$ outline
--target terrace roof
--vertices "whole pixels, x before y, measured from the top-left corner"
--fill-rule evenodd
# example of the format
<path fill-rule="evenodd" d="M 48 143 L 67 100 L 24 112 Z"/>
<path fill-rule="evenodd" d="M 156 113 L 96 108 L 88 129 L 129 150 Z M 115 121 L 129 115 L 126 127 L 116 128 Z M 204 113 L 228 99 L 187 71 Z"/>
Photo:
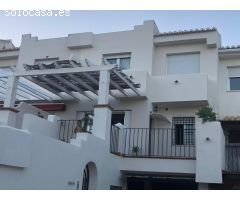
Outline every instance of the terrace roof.
<path fill-rule="evenodd" d="M 25 72 L 14 72 L 14 76 L 20 77 L 26 79 L 31 82 L 39 86 L 50 93 L 52 93 L 56 96 L 63 100 L 67 97 L 78 101 L 82 99 L 83 96 L 88 99 L 93 100 L 98 94 L 100 74 L 100 70 L 108 70 L 110 73 L 110 82 L 109 87 L 110 91 L 109 94 L 115 98 L 119 97 L 115 94 L 117 93 L 124 97 L 129 97 L 133 94 L 136 96 L 142 96 L 138 90 L 140 88 L 140 84 L 135 83 L 125 74 L 120 70 L 119 70 L 117 65 L 104 63 L 106 64 L 101 66 L 93 65 L 89 60 L 85 59 L 84 61 L 68 60 L 64 60 L 58 61 L 48 64 L 38 64 L 32 65 L 24 64 Z M 39 94 L 35 90 L 35 92 L 25 84 L 25 88 L 27 91 L 22 92 L 35 93 L 32 95 L 40 97 L 37 100 L 41 99 L 50 101 L 54 99 L 50 98 L 43 98 L 43 94 Z M 23 83 L 19 83 L 21 87 Z"/>

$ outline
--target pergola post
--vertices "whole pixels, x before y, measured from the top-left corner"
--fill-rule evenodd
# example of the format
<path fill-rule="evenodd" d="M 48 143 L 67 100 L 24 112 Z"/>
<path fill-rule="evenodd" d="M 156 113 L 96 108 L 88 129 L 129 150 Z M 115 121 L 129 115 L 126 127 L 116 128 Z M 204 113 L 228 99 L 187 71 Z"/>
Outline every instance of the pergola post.
<path fill-rule="evenodd" d="M 93 130 L 93 135 L 105 140 L 106 142 L 110 144 L 110 138 L 111 122 L 112 110 L 108 103 L 109 101 L 109 95 L 110 75 L 110 71 L 108 70 L 101 70 L 100 73 L 99 85 L 98 98 L 98 104 L 94 107 L 94 111 Z"/>
<path fill-rule="evenodd" d="M 14 127 L 16 126 L 17 114 L 18 112 L 14 107 L 16 99 L 17 86 L 18 82 L 18 77 L 14 76 L 9 76 L 8 78 L 7 85 L 6 96 L 4 100 L 4 104 L 2 109 L 0 109 L 0 121 L 4 124 Z"/>
<path fill-rule="evenodd" d="M 99 105 L 104 105 L 108 104 L 109 94 L 110 77 L 110 71 L 106 70 L 102 71 L 100 71 L 99 86 L 98 104 Z"/>
<path fill-rule="evenodd" d="M 5 98 L 3 107 L 13 108 L 15 104 L 16 98 L 16 94 L 18 81 L 18 77 L 14 76 L 9 76 L 8 78 L 7 85 L 6 96 Z"/>

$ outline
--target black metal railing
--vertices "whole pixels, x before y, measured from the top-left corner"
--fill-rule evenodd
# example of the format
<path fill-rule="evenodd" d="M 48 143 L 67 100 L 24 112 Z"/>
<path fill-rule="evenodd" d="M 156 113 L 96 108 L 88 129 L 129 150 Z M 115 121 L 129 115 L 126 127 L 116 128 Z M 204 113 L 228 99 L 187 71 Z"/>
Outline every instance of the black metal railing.
<path fill-rule="evenodd" d="M 120 134 L 124 134 L 123 135 L 122 143 L 123 141 L 122 149 L 115 145 L 121 145 L 120 142 L 115 142 L 119 140 L 119 130 L 117 134 L 112 129 L 111 136 L 111 153 L 120 153 L 124 156 L 129 157 L 138 157 L 161 158 L 195 158 L 195 129 L 190 130 L 189 128 L 186 130 L 183 129 L 181 133 L 177 130 L 168 128 L 151 128 L 153 129 L 145 128 L 124 128 Z"/>
<path fill-rule="evenodd" d="M 118 153 L 119 151 L 119 140 L 120 128 L 116 126 L 113 125 L 111 128 L 110 141 L 110 152 L 113 153 Z"/>
<path fill-rule="evenodd" d="M 240 144 L 227 144 L 225 147 L 225 160 L 226 160 L 225 164 L 226 168 L 226 172 L 231 173 L 240 173 Z"/>
<path fill-rule="evenodd" d="M 81 120 L 59 120 L 60 127 L 59 130 L 59 140 L 69 143 L 71 139 L 75 139 L 78 132 L 89 132 L 90 134 L 92 133 L 84 129 Z"/>

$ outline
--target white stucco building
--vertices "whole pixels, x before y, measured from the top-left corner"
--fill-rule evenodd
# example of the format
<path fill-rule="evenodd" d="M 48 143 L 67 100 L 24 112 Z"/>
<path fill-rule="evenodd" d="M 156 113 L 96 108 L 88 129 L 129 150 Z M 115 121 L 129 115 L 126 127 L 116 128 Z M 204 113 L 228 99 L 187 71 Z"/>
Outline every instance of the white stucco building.
<path fill-rule="evenodd" d="M 31 35 L 23 35 L 20 47 L 16 48 L 10 41 L 2 48 L 3 39 L 0 42 L 0 97 L 1 101 L 0 120 L 0 189 L 230 189 L 239 188 L 240 180 L 240 106 L 240 46 L 222 47 L 220 33 L 214 28 L 161 33 L 153 21 L 146 21 L 141 25 L 137 25 L 132 30 L 99 34 L 89 32 L 73 34 L 61 38 L 41 39 Z M 199 109 L 208 104 L 217 114 L 217 121 L 204 123 L 196 114 Z"/>

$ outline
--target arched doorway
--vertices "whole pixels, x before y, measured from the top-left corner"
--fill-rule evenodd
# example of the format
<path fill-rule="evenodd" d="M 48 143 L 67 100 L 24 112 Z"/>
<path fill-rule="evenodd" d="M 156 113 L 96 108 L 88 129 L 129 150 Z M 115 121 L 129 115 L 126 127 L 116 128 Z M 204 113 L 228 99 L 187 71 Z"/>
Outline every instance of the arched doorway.
<path fill-rule="evenodd" d="M 92 190 L 97 189 L 97 169 L 95 163 L 91 162 L 89 162 L 85 167 L 83 172 L 82 189 L 83 190 Z"/>

